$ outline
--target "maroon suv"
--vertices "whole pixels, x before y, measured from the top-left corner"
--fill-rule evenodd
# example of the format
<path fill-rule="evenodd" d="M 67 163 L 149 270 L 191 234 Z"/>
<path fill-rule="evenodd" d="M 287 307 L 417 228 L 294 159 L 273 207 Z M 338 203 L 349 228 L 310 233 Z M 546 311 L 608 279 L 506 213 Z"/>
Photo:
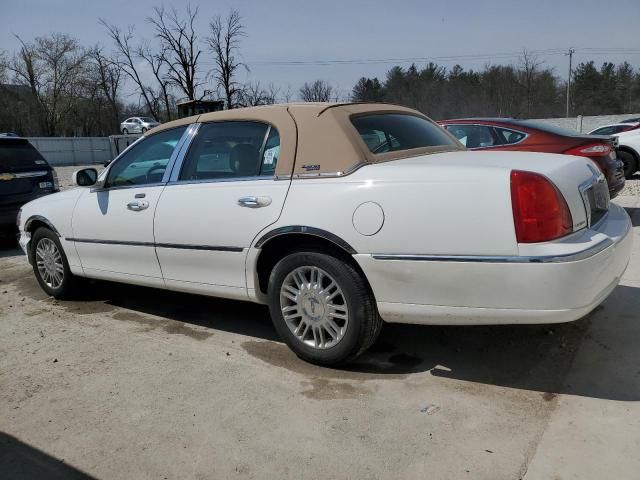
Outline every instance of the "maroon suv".
<path fill-rule="evenodd" d="M 625 180 L 623 163 L 617 159 L 614 141 L 610 136 L 588 135 L 582 134 L 544 123 L 528 120 L 493 118 L 469 118 L 465 119 L 442 120 L 438 122 L 464 144 L 468 149 L 511 150 L 567 154 L 587 157 L 594 161 L 605 176 L 608 183 L 611 198 L 615 197 L 624 187 Z"/>

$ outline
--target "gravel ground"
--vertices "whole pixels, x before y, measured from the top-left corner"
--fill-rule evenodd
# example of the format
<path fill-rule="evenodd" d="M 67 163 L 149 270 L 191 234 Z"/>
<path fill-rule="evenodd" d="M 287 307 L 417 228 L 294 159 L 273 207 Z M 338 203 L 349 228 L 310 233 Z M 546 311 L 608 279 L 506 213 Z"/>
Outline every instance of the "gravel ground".
<path fill-rule="evenodd" d="M 640 196 L 640 175 L 636 173 L 632 178 L 627 180 L 624 188 L 620 194 L 620 196 Z"/>
<path fill-rule="evenodd" d="M 374 348 L 356 362 L 342 369 L 319 368 L 301 361 L 278 339 L 264 306 L 104 282 L 93 283 L 75 300 L 60 301 L 47 297 L 38 286 L 24 256 L 13 243 L 0 249 L 0 478 L 148 479 L 261 478 L 269 479 L 360 478 L 523 479 L 528 480 L 567 479 L 638 478 L 640 464 L 640 366 L 638 362 L 640 291 L 640 199 L 636 179 L 617 201 L 633 215 L 635 243 L 631 261 L 619 287 L 593 313 L 576 322 L 552 326 L 438 327 L 387 324 Z M 69 188 L 75 167 L 58 168 L 61 188 Z"/>

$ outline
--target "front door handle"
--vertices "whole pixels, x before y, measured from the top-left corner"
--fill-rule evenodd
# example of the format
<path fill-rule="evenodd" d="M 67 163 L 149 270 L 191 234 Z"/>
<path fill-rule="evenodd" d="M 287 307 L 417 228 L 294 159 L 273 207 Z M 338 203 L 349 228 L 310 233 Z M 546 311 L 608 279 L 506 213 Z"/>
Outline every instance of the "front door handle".
<path fill-rule="evenodd" d="M 259 208 L 264 207 L 270 205 L 272 201 L 271 197 L 265 196 L 246 196 L 238 199 L 238 204 L 241 206 L 251 208 Z"/>
<path fill-rule="evenodd" d="M 145 209 L 149 207 L 149 202 L 144 200 L 136 200 L 127 204 L 127 208 L 130 210 L 135 211 L 140 211 Z"/>

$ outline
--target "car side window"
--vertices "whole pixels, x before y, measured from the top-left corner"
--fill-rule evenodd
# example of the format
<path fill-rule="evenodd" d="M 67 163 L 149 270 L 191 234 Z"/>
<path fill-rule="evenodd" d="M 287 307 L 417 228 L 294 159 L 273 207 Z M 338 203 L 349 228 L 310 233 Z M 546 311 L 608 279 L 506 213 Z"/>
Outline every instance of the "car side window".
<path fill-rule="evenodd" d="M 145 138 L 137 143 L 113 164 L 108 173 L 104 188 L 151 184 L 161 182 L 171 155 L 187 127 L 183 126 L 163 131 Z"/>
<path fill-rule="evenodd" d="M 481 148 L 495 146 L 500 144 L 494 136 L 492 131 L 492 127 L 482 125 L 461 124 L 457 125 L 446 125 L 446 129 L 451 133 L 467 148 Z"/>
<path fill-rule="evenodd" d="M 521 141 L 525 138 L 526 134 L 516 131 L 498 127 L 494 127 L 495 130 L 498 136 L 502 143 L 507 145 L 509 144 L 513 144 L 517 143 Z"/>
<path fill-rule="evenodd" d="M 179 180 L 184 181 L 243 178 L 244 177 L 273 176 L 278 158 L 280 147 L 280 142 L 277 130 L 264 123 L 248 121 L 207 122 L 201 126 L 189 149 L 180 172 Z"/>
<path fill-rule="evenodd" d="M 274 176 L 276 166 L 280 152 L 280 139 L 278 131 L 273 127 L 271 127 L 264 149 L 262 156 L 261 163 L 260 176 Z"/>

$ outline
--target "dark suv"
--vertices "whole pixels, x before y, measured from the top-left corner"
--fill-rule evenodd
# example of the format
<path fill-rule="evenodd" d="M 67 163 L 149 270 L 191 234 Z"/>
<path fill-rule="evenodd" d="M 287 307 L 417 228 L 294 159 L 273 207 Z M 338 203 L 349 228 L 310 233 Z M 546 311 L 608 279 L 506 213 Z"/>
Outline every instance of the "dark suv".
<path fill-rule="evenodd" d="M 55 172 L 36 148 L 31 145 L 27 139 L 13 136 L 0 136 L 0 231 L 5 231 L 15 226 L 18 212 L 22 205 L 39 197 L 58 191 L 58 184 Z"/>

